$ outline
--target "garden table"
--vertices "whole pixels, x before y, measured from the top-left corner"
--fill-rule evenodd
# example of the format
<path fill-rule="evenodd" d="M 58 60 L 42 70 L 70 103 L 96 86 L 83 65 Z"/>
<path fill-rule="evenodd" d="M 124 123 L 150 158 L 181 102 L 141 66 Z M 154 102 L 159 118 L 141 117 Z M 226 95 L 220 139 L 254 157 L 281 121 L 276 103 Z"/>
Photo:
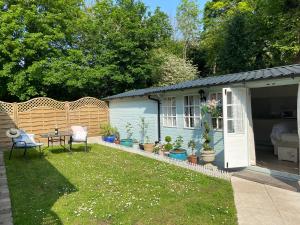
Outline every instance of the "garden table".
<path fill-rule="evenodd" d="M 60 146 L 69 151 L 72 152 L 69 144 L 69 148 L 67 148 L 65 147 L 66 141 L 66 137 L 70 137 L 72 134 L 71 132 L 65 131 L 58 131 L 57 133 L 53 132 L 46 133 L 41 135 L 42 138 L 47 138 L 48 142 L 48 147 L 50 146 L 50 142 L 52 147 L 53 147 L 53 143 L 58 142 Z"/>

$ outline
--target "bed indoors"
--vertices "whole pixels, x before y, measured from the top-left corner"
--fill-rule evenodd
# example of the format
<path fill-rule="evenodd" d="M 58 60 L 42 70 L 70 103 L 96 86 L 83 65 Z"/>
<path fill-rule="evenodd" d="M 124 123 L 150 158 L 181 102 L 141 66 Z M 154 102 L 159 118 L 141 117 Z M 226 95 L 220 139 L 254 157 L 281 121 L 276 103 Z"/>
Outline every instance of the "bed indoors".
<path fill-rule="evenodd" d="M 256 161 L 257 165 L 265 168 L 298 174 L 299 144 L 299 139 L 297 131 L 297 99 L 298 85 L 288 85 L 284 86 L 260 88 L 251 89 L 251 101 L 252 107 L 253 127 L 255 143 Z"/>

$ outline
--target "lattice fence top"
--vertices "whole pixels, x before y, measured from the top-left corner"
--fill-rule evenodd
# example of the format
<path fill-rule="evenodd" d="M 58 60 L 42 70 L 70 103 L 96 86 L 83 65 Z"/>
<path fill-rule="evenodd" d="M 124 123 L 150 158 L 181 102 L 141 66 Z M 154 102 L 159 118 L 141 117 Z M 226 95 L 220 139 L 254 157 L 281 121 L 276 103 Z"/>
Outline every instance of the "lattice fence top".
<path fill-rule="evenodd" d="M 108 109 L 107 104 L 104 102 L 96 98 L 90 97 L 85 97 L 80 99 L 76 101 L 74 101 L 69 103 L 69 109 L 71 110 L 75 110 L 88 105 L 96 106 L 105 110 L 106 109 Z"/>
<path fill-rule="evenodd" d="M 65 110 L 65 102 L 56 101 L 56 100 L 50 98 L 44 97 L 38 97 L 40 98 L 35 98 L 30 100 L 26 102 L 20 103 L 17 104 L 18 110 L 18 112 L 22 112 L 29 111 L 35 108 L 46 107 L 48 107 L 59 110 Z"/>
<path fill-rule="evenodd" d="M 8 103 L 0 101 L 0 112 L 9 113 L 7 114 L 12 114 L 13 112 L 13 103 Z"/>

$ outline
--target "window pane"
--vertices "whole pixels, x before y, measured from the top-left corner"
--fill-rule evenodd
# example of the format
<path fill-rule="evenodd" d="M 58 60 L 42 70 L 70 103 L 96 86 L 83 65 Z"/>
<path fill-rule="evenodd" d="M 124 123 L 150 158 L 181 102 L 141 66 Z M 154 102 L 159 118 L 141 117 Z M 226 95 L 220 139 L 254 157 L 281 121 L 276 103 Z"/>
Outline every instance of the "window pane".
<path fill-rule="evenodd" d="M 216 94 L 214 93 L 213 94 L 212 93 L 210 97 L 211 99 L 212 100 L 216 100 Z"/>
<path fill-rule="evenodd" d="M 185 96 L 184 99 L 184 105 L 187 106 L 188 104 L 188 96 Z"/>
<path fill-rule="evenodd" d="M 233 116 L 232 106 L 227 106 L 227 116 L 228 118 L 232 118 Z"/>
<path fill-rule="evenodd" d="M 176 106 L 176 98 L 174 97 L 170 100 L 172 100 L 172 105 L 173 107 Z"/>
<path fill-rule="evenodd" d="M 194 107 L 190 107 L 190 115 L 193 116 L 194 116 Z"/>
<path fill-rule="evenodd" d="M 163 125 L 166 125 L 166 117 L 163 117 Z"/>
<path fill-rule="evenodd" d="M 188 116 L 189 114 L 189 108 L 187 107 L 185 107 L 184 112 L 185 116 Z"/>
<path fill-rule="evenodd" d="M 185 127 L 189 127 L 189 117 L 186 117 L 185 120 Z"/>
<path fill-rule="evenodd" d="M 219 129 L 223 129 L 223 119 L 222 118 L 218 118 L 218 127 Z"/>
<path fill-rule="evenodd" d="M 193 98 L 194 100 L 193 96 L 189 96 L 189 105 L 193 105 L 194 101 Z"/>
<path fill-rule="evenodd" d="M 217 126 L 217 118 L 212 118 L 212 127 L 215 129 L 219 128 Z"/>
<path fill-rule="evenodd" d="M 234 133 L 234 121 L 233 120 L 229 120 L 227 121 L 228 129 L 228 133 Z"/>
<path fill-rule="evenodd" d="M 190 127 L 194 127 L 194 118 L 192 116 L 190 119 Z"/>
<path fill-rule="evenodd" d="M 228 91 L 227 94 L 227 104 L 232 104 L 232 92 Z"/>
<path fill-rule="evenodd" d="M 200 97 L 198 96 L 194 96 L 194 103 L 195 107 L 197 105 L 199 105 Z"/>
<path fill-rule="evenodd" d="M 167 119 L 167 126 L 172 126 L 172 119 L 173 118 L 169 117 Z"/>
<path fill-rule="evenodd" d="M 195 127 L 200 127 L 200 118 L 196 117 L 198 118 L 195 118 Z"/>
<path fill-rule="evenodd" d="M 217 95 L 217 99 L 219 102 L 219 99 L 222 104 L 222 93 L 218 93 Z"/>
<path fill-rule="evenodd" d="M 173 119 L 173 126 L 176 126 L 176 118 L 175 117 L 171 118 Z"/>
<path fill-rule="evenodd" d="M 176 108 L 174 107 L 172 107 L 172 116 L 176 116 Z"/>
<path fill-rule="evenodd" d="M 200 116 L 200 106 L 198 107 L 197 105 L 195 108 L 195 116 Z"/>

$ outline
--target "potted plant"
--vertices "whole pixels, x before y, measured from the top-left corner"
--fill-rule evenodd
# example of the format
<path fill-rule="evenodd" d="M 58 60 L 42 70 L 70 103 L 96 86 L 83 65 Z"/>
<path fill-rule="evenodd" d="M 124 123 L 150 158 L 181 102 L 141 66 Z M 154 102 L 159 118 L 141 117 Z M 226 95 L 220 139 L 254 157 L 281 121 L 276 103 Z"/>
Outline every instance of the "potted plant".
<path fill-rule="evenodd" d="M 149 142 L 151 141 L 150 140 L 148 136 L 146 136 L 146 142 L 144 144 L 144 150 L 148 152 L 152 152 L 151 153 L 153 152 L 154 144 Z"/>
<path fill-rule="evenodd" d="M 120 144 L 120 135 L 118 131 L 116 131 L 115 135 L 115 139 L 114 143 L 116 144 Z"/>
<path fill-rule="evenodd" d="M 107 142 L 114 143 L 116 136 L 115 134 L 117 133 L 117 128 L 113 127 L 109 124 L 103 124 L 99 127 L 101 128 L 101 133 L 103 141 Z"/>
<path fill-rule="evenodd" d="M 188 157 L 188 161 L 191 163 L 196 164 L 198 163 L 198 159 L 196 155 L 194 153 L 195 147 L 196 149 L 196 144 L 194 140 L 193 139 L 188 142 L 188 147 L 192 150 L 192 154 L 189 156 Z"/>
<path fill-rule="evenodd" d="M 141 139 L 141 143 L 139 145 L 140 149 L 143 150 L 144 150 L 144 144 L 147 131 L 148 127 L 149 124 L 146 122 L 145 117 L 141 117 L 140 119 L 139 128 L 140 126 Z"/>
<path fill-rule="evenodd" d="M 133 141 L 132 137 L 133 133 L 132 131 L 133 127 L 132 127 L 131 123 L 128 122 L 125 127 L 127 135 L 127 138 L 125 139 L 121 139 L 120 144 L 124 146 L 131 147 L 133 147 Z"/>
<path fill-rule="evenodd" d="M 174 143 L 174 147 L 173 148 L 170 152 L 169 157 L 172 158 L 180 160 L 186 160 L 187 158 L 187 154 L 186 150 L 185 150 L 181 148 L 183 143 L 183 138 L 182 136 L 178 136 L 175 141 Z"/>
<path fill-rule="evenodd" d="M 171 143 L 172 139 L 170 136 L 166 136 L 165 139 L 166 144 L 164 146 L 165 153 L 169 153 L 173 148 L 173 144 Z"/>
<path fill-rule="evenodd" d="M 153 149 L 153 153 L 158 154 L 160 153 L 161 146 L 158 142 L 154 147 Z"/>
<path fill-rule="evenodd" d="M 201 157 L 205 164 L 211 164 L 215 159 L 215 152 L 211 146 L 210 144 L 211 142 L 210 130 L 210 125 L 209 120 L 211 117 L 211 115 L 218 115 L 220 110 L 220 106 L 219 108 L 217 101 L 209 101 L 201 107 L 201 112 L 203 120 L 203 128 L 204 128 L 203 132 L 202 137 L 204 141 L 202 147 Z"/>

